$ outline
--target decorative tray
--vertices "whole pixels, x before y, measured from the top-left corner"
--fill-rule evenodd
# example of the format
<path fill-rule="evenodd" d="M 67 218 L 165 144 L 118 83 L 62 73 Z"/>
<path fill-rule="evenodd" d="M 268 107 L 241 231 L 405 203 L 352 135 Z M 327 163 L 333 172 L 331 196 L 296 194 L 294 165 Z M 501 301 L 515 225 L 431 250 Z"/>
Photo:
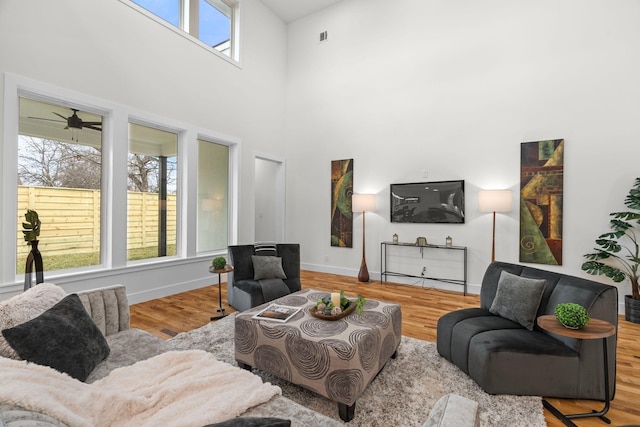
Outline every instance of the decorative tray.
<path fill-rule="evenodd" d="M 350 300 L 348 305 L 340 314 L 336 315 L 324 314 L 316 312 L 314 305 L 309 308 L 309 313 L 313 316 L 320 319 L 327 320 L 337 320 L 350 314 L 357 306 L 357 302 L 353 300 Z"/>

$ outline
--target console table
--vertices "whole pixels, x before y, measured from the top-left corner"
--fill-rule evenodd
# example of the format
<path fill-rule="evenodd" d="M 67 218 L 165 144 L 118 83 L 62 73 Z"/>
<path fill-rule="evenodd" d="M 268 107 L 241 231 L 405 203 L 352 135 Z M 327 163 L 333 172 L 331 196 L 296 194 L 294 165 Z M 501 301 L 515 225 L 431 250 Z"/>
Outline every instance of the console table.
<path fill-rule="evenodd" d="M 395 243 L 386 241 L 381 243 L 381 248 L 380 252 L 381 260 L 381 282 L 387 282 L 387 276 L 397 276 L 418 278 L 434 280 L 450 283 L 463 285 L 463 291 L 465 296 L 467 289 L 467 247 L 461 246 L 428 245 L 420 246 L 410 243 Z M 405 273 L 389 271 L 387 269 L 388 246 L 419 249 L 423 258 L 425 253 L 436 250 L 455 251 L 462 255 L 463 271 L 463 279 L 457 279 L 445 277 L 434 277 L 426 275 L 417 276 Z"/>

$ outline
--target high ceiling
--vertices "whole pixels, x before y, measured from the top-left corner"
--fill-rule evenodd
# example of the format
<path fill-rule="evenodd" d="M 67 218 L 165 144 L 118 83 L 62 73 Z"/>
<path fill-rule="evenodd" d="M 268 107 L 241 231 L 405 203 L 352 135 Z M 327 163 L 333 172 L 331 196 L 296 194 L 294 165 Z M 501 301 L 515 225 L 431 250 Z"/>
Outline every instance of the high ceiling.
<path fill-rule="evenodd" d="M 316 12 L 339 2 L 343 0 L 262 0 L 262 2 L 285 22 L 289 23 L 298 19 Z"/>

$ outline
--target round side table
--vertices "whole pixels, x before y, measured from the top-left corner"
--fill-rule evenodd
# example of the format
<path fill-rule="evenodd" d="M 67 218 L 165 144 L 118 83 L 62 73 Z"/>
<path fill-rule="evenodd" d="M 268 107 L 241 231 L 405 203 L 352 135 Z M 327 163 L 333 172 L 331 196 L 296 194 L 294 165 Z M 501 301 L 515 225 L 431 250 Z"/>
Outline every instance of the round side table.
<path fill-rule="evenodd" d="M 220 314 L 216 316 L 212 316 L 209 320 L 217 320 L 222 318 L 226 316 L 224 312 L 225 310 L 222 306 L 221 282 L 221 274 L 228 273 L 234 271 L 234 267 L 228 265 L 221 269 L 215 269 L 212 267 L 208 268 L 211 273 L 218 274 L 219 301 L 219 307 L 217 310 Z"/>
<path fill-rule="evenodd" d="M 584 340 L 589 339 L 602 339 L 605 389 L 605 407 L 600 411 L 594 411 L 587 413 L 565 415 L 552 405 L 547 400 L 543 399 L 543 405 L 552 413 L 566 425 L 572 427 L 578 427 L 570 420 L 575 418 L 598 417 L 610 425 L 611 421 L 605 416 L 610 407 L 610 386 L 608 364 L 608 357 L 607 338 L 616 334 L 616 329 L 614 325 L 609 322 L 603 320 L 591 318 L 587 326 L 581 329 L 571 329 L 564 326 L 556 319 L 555 315 L 544 315 L 537 318 L 537 323 L 542 329 L 555 334 L 567 337 L 580 339 Z"/>

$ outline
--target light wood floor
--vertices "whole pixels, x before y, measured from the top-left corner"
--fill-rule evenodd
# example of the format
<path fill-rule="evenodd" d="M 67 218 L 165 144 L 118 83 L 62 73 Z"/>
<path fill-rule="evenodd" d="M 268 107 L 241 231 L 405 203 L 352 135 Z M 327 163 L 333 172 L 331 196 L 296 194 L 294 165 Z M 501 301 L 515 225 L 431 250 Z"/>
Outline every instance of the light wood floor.
<path fill-rule="evenodd" d="M 369 284 L 359 283 L 356 278 L 315 272 L 302 271 L 302 287 L 330 291 L 344 289 L 348 296 L 360 294 L 367 298 L 397 302 L 402 305 L 403 319 L 403 335 L 430 341 L 436 341 L 436 324 L 439 317 L 447 312 L 462 308 L 479 306 L 479 297 L 475 295 L 465 296 L 461 293 L 389 283 L 374 282 Z M 215 315 L 218 302 L 218 286 L 214 275 L 211 280 L 215 285 L 130 306 L 132 326 L 145 330 L 163 339 L 170 338 L 178 333 L 195 329 L 210 322 L 210 316 Z M 613 426 L 619 426 L 635 424 L 640 425 L 640 362 L 640 326 L 626 321 L 620 316 L 617 356 L 617 391 L 608 414 Z M 601 402 L 560 399 L 549 399 L 552 404 L 565 413 L 589 412 L 593 409 L 600 410 L 604 406 Z M 575 420 L 579 427 L 602 427 L 608 425 L 596 418 Z M 563 427 L 562 423 L 545 410 L 545 416 L 549 427 Z M 234 311 L 226 302 L 226 284 L 223 282 L 223 306 L 228 314 Z"/>

